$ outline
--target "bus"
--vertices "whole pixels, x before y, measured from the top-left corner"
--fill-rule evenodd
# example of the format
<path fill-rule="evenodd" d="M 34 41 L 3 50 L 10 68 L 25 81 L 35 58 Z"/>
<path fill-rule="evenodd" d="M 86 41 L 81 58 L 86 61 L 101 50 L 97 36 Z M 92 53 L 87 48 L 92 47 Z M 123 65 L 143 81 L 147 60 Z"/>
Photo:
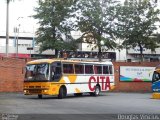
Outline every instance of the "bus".
<path fill-rule="evenodd" d="M 153 71 L 152 84 L 152 89 L 153 93 L 152 94 L 152 98 L 156 99 L 160 99 L 160 65 L 158 65 L 155 69 L 154 73 Z"/>
<path fill-rule="evenodd" d="M 114 80 L 114 70 L 112 62 L 109 61 L 105 62 L 98 62 L 84 61 L 66 60 L 46 59 L 40 59 L 38 60 L 34 60 L 27 63 L 25 69 L 24 88 L 23 88 L 25 96 L 26 95 L 36 95 L 39 97 L 37 98 L 42 98 L 42 95 L 54 95 L 58 96 L 59 99 L 65 98 L 68 94 L 73 94 L 77 96 L 81 95 L 84 93 L 88 93 L 93 96 L 97 96 L 99 95 L 101 91 L 108 91 L 114 89 L 115 85 Z"/>

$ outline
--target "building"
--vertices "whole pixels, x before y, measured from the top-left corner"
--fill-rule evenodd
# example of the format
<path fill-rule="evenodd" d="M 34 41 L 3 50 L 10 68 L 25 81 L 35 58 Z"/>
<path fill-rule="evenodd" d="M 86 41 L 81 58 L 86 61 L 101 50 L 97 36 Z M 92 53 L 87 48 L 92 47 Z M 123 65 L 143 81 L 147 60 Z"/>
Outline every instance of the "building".
<path fill-rule="evenodd" d="M 43 51 L 40 55 L 39 46 L 35 44 L 35 39 L 36 39 L 33 33 L 25 32 L 24 32 L 17 33 L 10 33 L 8 53 L 10 53 L 8 55 L 9 57 L 28 58 L 32 57 L 37 58 L 47 58 L 54 57 L 56 51 L 52 50 Z M 102 48 L 102 59 L 106 60 L 121 61 L 131 61 L 136 62 L 140 60 L 140 51 L 139 47 L 135 47 L 134 49 L 130 49 L 126 50 L 127 49 L 119 50 L 107 50 L 103 45 Z M 93 49 L 93 48 L 95 45 L 96 44 L 92 44 L 92 45 L 85 42 L 78 44 L 78 46 L 77 51 L 65 51 L 67 52 L 67 56 L 68 58 L 87 59 L 91 58 L 92 59 L 98 59 L 98 50 L 97 48 Z M 156 48 L 155 52 L 152 52 L 151 50 L 144 48 L 143 51 L 143 56 L 145 61 L 159 61 L 160 59 L 160 48 Z M 5 33 L 1 32 L 0 35 L 0 56 L 5 56 L 6 44 L 6 40 Z M 74 38 L 78 38 L 80 36 L 80 32 L 73 32 L 73 36 Z M 63 57 L 63 53 L 64 51 L 63 50 L 58 52 L 60 53 L 59 57 Z"/>
<path fill-rule="evenodd" d="M 45 51 L 40 54 L 39 47 L 39 46 L 35 44 L 35 39 L 36 39 L 33 33 L 29 32 L 18 32 L 20 33 L 13 32 L 15 33 L 10 33 L 9 43 L 8 54 L 9 57 L 28 58 L 33 57 L 40 58 L 44 57 L 42 58 L 54 57 L 55 53 L 55 51 L 53 50 L 49 50 Z M 97 59 L 98 55 L 98 49 L 93 49 L 94 44 L 90 45 L 89 44 L 84 42 L 79 44 L 76 52 L 72 51 L 67 51 L 68 58 L 72 58 L 74 57 L 79 59 L 82 58 L 93 58 Z M 120 51 L 116 50 L 106 50 L 103 46 L 102 48 L 102 59 L 117 60 L 126 60 L 126 54 L 125 50 Z M 6 48 L 6 37 L 4 32 L 1 32 L 0 35 L 0 56 L 5 56 Z M 80 36 L 80 32 L 74 32 L 72 33 L 74 38 L 78 38 Z M 63 57 L 63 51 L 64 50 L 60 51 L 60 56 L 58 57 Z"/>
<path fill-rule="evenodd" d="M 9 41 L 8 56 L 11 57 L 25 58 L 36 57 L 40 57 L 39 45 L 38 47 L 35 43 L 35 38 L 33 33 L 25 32 L 23 33 L 18 33 L 18 35 L 13 33 L 10 33 Z M 0 37 L 0 56 L 5 56 L 6 50 L 6 37 L 3 32 L 1 32 Z M 41 55 L 42 56 L 46 57 L 54 55 L 54 51 L 50 50 L 49 50 L 42 52 Z"/>
<path fill-rule="evenodd" d="M 156 48 L 155 51 L 156 52 L 153 52 L 149 49 L 143 48 L 143 57 L 144 61 L 153 61 L 151 62 L 155 61 L 156 61 L 156 62 L 160 60 L 160 48 Z M 140 48 L 138 47 L 133 48 L 135 49 L 131 49 L 127 50 L 127 59 L 130 61 L 139 61 L 140 55 Z"/>

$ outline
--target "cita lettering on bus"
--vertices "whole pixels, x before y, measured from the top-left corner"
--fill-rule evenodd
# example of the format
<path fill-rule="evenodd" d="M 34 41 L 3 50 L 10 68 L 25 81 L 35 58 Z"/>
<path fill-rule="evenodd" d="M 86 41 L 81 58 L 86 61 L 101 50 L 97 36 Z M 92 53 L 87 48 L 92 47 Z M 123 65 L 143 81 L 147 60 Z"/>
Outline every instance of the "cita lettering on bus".
<path fill-rule="evenodd" d="M 101 84 L 101 89 L 103 90 L 107 90 L 107 87 L 110 91 L 110 80 L 109 76 L 91 76 L 89 79 L 88 86 L 91 91 L 94 91 L 95 90 L 95 86 L 97 85 L 91 83 L 96 83 Z"/>

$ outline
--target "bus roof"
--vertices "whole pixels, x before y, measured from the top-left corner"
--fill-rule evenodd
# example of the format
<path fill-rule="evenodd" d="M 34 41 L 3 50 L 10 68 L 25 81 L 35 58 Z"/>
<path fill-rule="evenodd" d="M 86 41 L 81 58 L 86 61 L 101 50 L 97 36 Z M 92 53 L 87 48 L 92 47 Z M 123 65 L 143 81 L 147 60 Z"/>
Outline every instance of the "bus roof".
<path fill-rule="evenodd" d="M 98 64 L 108 64 L 112 65 L 112 62 L 110 61 L 105 61 L 101 62 L 95 61 L 84 61 L 78 60 L 80 61 L 76 60 L 69 60 L 55 59 L 36 59 L 38 60 L 33 60 L 26 63 L 29 64 L 35 64 L 48 63 L 59 62 L 57 61 L 61 62 L 72 63 L 85 63 Z"/>

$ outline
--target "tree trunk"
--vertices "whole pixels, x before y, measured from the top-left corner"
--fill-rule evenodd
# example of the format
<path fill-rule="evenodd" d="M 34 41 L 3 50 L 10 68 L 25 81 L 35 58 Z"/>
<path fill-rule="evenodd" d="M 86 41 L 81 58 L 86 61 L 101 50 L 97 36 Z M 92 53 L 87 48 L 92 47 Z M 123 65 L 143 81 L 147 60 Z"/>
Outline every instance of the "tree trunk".
<path fill-rule="evenodd" d="M 143 48 L 141 44 L 139 42 L 140 52 L 140 61 L 143 62 Z"/>
<path fill-rule="evenodd" d="M 102 60 L 102 56 L 101 45 L 98 45 L 98 57 L 100 63 Z"/>
<path fill-rule="evenodd" d="M 55 49 L 55 57 L 58 58 L 59 56 L 58 51 L 59 50 Z"/>
<path fill-rule="evenodd" d="M 98 42 L 98 57 L 100 63 L 102 60 L 102 48 L 101 39 L 98 39 L 97 38 Z M 98 34 L 98 36 L 101 38 L 102 34 L 102 33 L 99 29 Z"/>

